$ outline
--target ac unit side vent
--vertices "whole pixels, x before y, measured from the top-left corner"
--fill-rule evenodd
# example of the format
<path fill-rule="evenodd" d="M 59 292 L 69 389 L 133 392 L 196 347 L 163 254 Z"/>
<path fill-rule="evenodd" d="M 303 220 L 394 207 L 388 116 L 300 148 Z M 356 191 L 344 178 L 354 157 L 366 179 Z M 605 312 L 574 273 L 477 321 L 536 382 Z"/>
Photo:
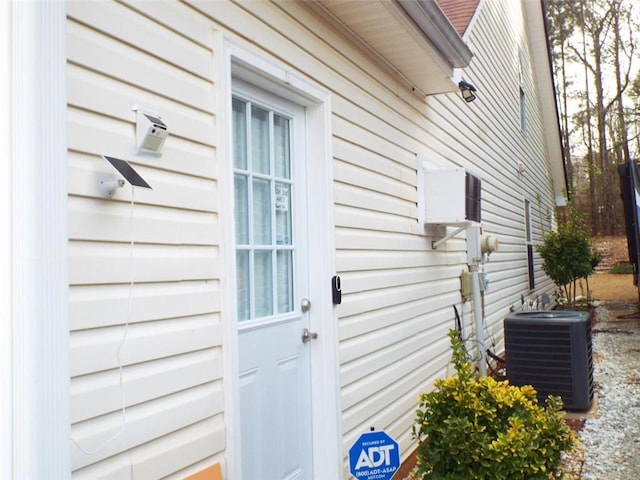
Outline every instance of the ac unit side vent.
<path fill-rule="evenodd" d="M 475 222 L 481 222 L 481 181 L 482 180 L 466 171 L 465 184 L 465 205 L 466 219 Z"/>
<path fill-rule="evenodd" d="M 548 395 L 561 396 L 566 410 L 585 410 L 591 407 L 594 392 L 592 346 L 590 316 L 585 312 L 546 312 L 516 312 L 506 317 L 504 321 L 507 377 L 511 384 L 519 386 L 531 385 L 537 390 L 539 403 L 544 403 Z"/>

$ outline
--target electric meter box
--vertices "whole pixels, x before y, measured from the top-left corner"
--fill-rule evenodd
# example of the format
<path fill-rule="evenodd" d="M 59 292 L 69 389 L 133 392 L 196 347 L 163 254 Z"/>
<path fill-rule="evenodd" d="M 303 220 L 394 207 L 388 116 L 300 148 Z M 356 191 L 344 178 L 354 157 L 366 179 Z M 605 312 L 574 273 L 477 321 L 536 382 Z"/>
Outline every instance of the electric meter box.
<path fill-rule="evenodd" d="M 466 225 L 481 222 L 481 183 L 480 178 L 470 173 L 466 169 L 459 167 L 428 169 L 424 170 L 424 220 L 426 224 L 455 225 Z"/>

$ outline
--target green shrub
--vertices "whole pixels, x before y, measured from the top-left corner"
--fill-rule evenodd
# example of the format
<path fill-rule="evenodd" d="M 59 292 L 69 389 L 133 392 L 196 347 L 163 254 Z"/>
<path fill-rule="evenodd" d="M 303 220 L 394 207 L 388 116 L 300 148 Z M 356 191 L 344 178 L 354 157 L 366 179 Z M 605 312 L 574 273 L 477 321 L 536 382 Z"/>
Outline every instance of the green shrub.
<path fill-rule="evenodd" d="M 634 273 L 633 270 L 633 266 L 630 264 L 622 263 L 618 263 L 609 269 L 608 273 L 613 274 L 630 274 Z"/>
<path fill-rule="evenodd" d="M 544 235 L 541 244 L 536 246 L 536 250 L 543 260 L 542 269 L 561 290 L 566 301 L 565 308 L 572 309 L 577 295 L 577 281 L 582 278 L 586 279 L 587 287 L 587 303 L 590 299 L 590 293 L 588 287 L 588 278 L 595 270 L 601 259 L 599 254 L 592 249 L 591 243 L 583 214 L 574 210 L 570 210 L 568 219 L 557 227 L 557 231 L 551 231 Z"/>
<path fill-rule="evenodd" d="M 434 391 L 421 395 L 413 434 L 419 441 L 417 452 L 419 478 L 433 480 L 539 480 L 563 477 L 558 471 L 562 452 L 572 449 L 575 437 L 563 420 L 561 398 L 549 396 L 546 408 L 537 405 L 536 391 L 530 386 L 516 387 L 489 377 L 476 378 L 473 365 L 467 361 L 464 347 L 454 330 L 449 333 L 457 376 L 436 381 Z"/>

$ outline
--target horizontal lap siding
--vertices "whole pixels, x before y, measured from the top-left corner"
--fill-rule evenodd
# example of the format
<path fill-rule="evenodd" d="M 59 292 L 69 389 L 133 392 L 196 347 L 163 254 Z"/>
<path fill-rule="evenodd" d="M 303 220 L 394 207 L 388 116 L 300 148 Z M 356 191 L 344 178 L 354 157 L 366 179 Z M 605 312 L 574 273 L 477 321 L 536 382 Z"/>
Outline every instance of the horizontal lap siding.
<path fill-rule="evenodd" d="M 312 53 L 323 61 L 314 71 L 328 89 L 333 90 L 334 216 L 336 227 L 336 265 L 342 279 L 343 302 L 339 307 L 340 364 L 343 440 L 344 456 L 357 437 L 371 427 L 386 431 L 400 442 L 402 456 L 408 455 L 415 444 L 409 433 L 414 419 L 418 394 L 430 388 L 435 378 L 444 373 L 450 355 L 446 331 L 453 326 L 452 304 L 459 302 L 459 276 L 465 258 L 463 241 L 453 240 L 445 252 L 431 253 L 429 240 L 420 234 L 417 222 L 416 153 L 421 150 L 427 121 L 419 111 L 420 101 L 409 94 L 407 103 L 390 91 L 391 80 L 357 51 L 344 45 L 344 40 L 333 37 L 322 23 L 308 23 L 316 36 L 327 40 L 327 45 L 320 47 L 311 44 Z M 289 10 L 292 17 L 312 20 L 301 10 Z M 300 43 L 312 40 L 298 34 Z M 288 30 L 298 32 L 299 26 Z"/>
<path fill-rule="evenodd" d="M 241 12 L 228 3 L 218 4 L 193 2 L 193 6 L 220 22 L 230 22 L 239 34 L 292 68 L 313 79 L 332 92 L 332 129 L 333 133 L 336 266 L 342 278 L 343 302 L 338 308 L 340 344 L 340 379 L 342 390 L 343 451 L 345 455 L 355 438 L 371 426 L 386 430 L 400 442 L 403 457 L 409 454 L 415 444 L 409 433 L 414 420 L 417 395 L 431 386 L 434 379 L 444 373 L 450 355 L 445 331 L 453 325 L 452 304 L 459 302 L 459 274 L 466 258 L 463 241 L 453 239 L 442 252 L 431 253 L 429 240 L 420 234 L 417 222 L 416 153 L 425 148 L 425 133 L 430 124 L 422 112 L 424 105 L 407 90 L 397 91 L 397 81 L 297 2 L 276 2 L 280 10 L 265 2 L 238 2 Z"/>
<path fill-rule="evenodd" d="M 298 2 L 129 2 L 68 5 L 70 295 L 72 332 L 72 409 L 74 437 L 89 449 L 114 433 L 119 426 L 119 381 L 115 359 L 125 317 L 131 322 L 120 358 L 124 367 L 128 426 L 125 434 L 89 458 L 74 448 L 73 459 L 77 478 L 100 478 L 131 470 L 153 479 L 222 455 L 225 447 L 222 417 L 221 318 L 219 292 L 218 197 L 215 126 L 217 121 L 210 44 L 213 27 L 222 29 L 332 92 L 333 191 L 337 271 L 342 277 L 343 303 L 339 306 L 340 372 L 344 456 L 356 437 L 370 428 L 385 429 L 400 442 L 403 459 L 416 445 L 410 434 L 418 394 L 431 388 L 435 379 L 446 374 L 450 350 L 445 332 L 454 325 L 452 304 L 460 305 L 459 274 L 467 266 L 463 234 L 432 251 L 418 224 L 417 157 L 467 166 L 482 175 L 484 232 L 498 236 L 502 244 L 487 266 L 494 290 L 486 295 L 489 332 L 500 342 L 499 322 L 527 286 L 526 255 L 524 245 L 523 198 L 531 199 L 536 239 L 544 230 L 538 226 L 551 197 L 535 89 L 530 78 L 527 83 L 531 128 L 524 140 L 519 129 L 516 32 L 491 1 L 485 2 L 469 42 L 475 56 L 464 76 L 481 87 L 478 101 L 467 105 L 455 94 L 433 96 L 424 103 L 321 19 Z M 134 136 L 133 101 L 159 109 L 171 132 L 161 159 L 129 156 Z M 136 191 L 132 230 L 128 188 L 120 189 L 113 200 L 98 199 L 95 185 L 101 174 L 111 173 L 100 154 L 128 157 L 155 190 Z M 526 181 L 515 174 L 516 161 L 527 164 Z M 135 241 L 132 270 L 129 240 L 132 232 Z M 128 303 L 131 271 L 136 282 Z M 161 472 L 153 461 L 166 456 Z M 542 209 L 534 202 L 539 193 Z"/>
<path fill-rule="evenodd" d="M 264 5 L 246 8 L 286 39 L 269 38 L 268 46 L 257 40 L 258 34 L 250 38 L 274 52 L 288 52 L 281 60 L 313 77 L 333 92 L 333 131 L 336 264 L 342 279 L 343 301 L 339 308 L 340 372 L 344 455 L 356 437 L 370 427 L 384 429 L 400 440 L 403 455 L 416 445 L 409 432 L 414 420 L 417 394 L 430 388 L 434 379 L 445 374 L 449 353 L 446 331 L 454 325 L 452 305 L 460 303 L 459 274 L 466 266 L 465 241 L 453 238 L 435 252 L 430 249 L 430 239 L 420 235 L 417 223 L 416 153 L 425 158 L 445 159 L 478 172 L 483 178 L 483 204 L 486 233 L 498 235 L 503 244 L 486 269 L 495 273 L 495 293 L 488 294 L 489 342 L 501 343 L 501 332 L 496 327 L 512 303 L 527 291 L 526 251 L 524 247 L 523 199 L 539 193 L 544 203 L 550 204 L 550 187 L 533 85 L 528 84 L 530 130 L 523 140 L 519 127 L 517 84 L 517 50 L 512 49 L 521 32 L 511 29 L 511 11 L 500 16 L 489 7 L 478 22 L 480 31 L 497 30 L 490 39 L 470 39 L 486 64 L 470 66 L 468 78 L 482 82 L 484 99 L 468 106 L 455 93 L 428 98 L 427 107 L 405 91 L 397 96 L 393 80 L 321 22 L 289 2 L 280 3 L 291 16 L 285 20 Z M 516 161 L 526 162 L 531 176 L 524 182 L 515 172 Z M 513 90 L 512 97 L 499 99 L 499 94 Z M 286 50 L 287 40 L 296 45 Z M 303 29 L 308 28 L 314 36 L 309 37 Z M 466 306 L 466 322 L 471 318 Z"/>
<path fill-rule="evenodd" d="M 218 205 L 212 39 L 210 22 L 180 3 L 69 2 L 67 29 L 69 279 L 70 283 L 72 464 L 74 478 L 161 478 L 213 460 L 221 461 L 225 446 L 223 412 Z M 171 131 L 161 158 L 134 156 L 131 152 L 135 142 L 135 113 L 131 108 L 137 104 L 158 110 Z M 110 155 L 128 160 L 154 190 L 136 189 L 134 198 L 128 184 L 108 200 L 98 196 L 97 183 L 101 176 L 115 173 L 100 155 Z M 122 404 L 126 408 L 126 426 L 122 426 Z"/>
<path fill-rule="evenodd" d="M 536 290 L 529 293 L 525 235 L 524 200 L 528 199 L 531 205 L 533 242 L 537 245 L 553 225 L 554 203 L 548 156 L 545 146 L 539 97 L 533 74 L 533 65 L 522 17 L 521 5 L 517 2 L 502 2 L 492 1 L 483 3 L 481 12 L 467 40 L 474 54 L 471 64 L 465 71 L 464 76 L 478 87 L 479 100 L 467 106 L 466 159 L 471 168 L 478 169 L 482 176 L 483 233 L 497 236 L 500 242 L 499 251 L 492 254 L 485 268 L 490 280 L 489 292 L 485 296 L 485 311 L 489 346 L 500 352 L 503 348 L 502 323 L 511 306 L 519 306 L 521 296 L 538 296 L 553 289 L 552 282 L 542 273 L 540 257 L 535 253 Z M 525 59 L 524 83 L 527 115 L 527 130 L 523 133 L 520 128 L 519 87 L 519 46 L 523 51 Z M 434 99 L 430 106 L 444 116 L 448 110 L 448 105 Z M 516 168 L 520 161 L 525 167 L 524 174 L 518 175 Z"/>
<path fill-rule="evenodd" d="M 524 198 L 531 201 L 534 241 L 539 242 L 542 234 L 550 229 L 546 211 L 553 211 L 553 198 L 537 93 L 532 78 L 532 59 L 525 74 L 528 124 L 526 133 L 520 132 L 517 46 L 523 32 L 519 29 L 520 5 L 487 2 L 468 41 L 476 57 L 463 75 L 479 87 L 479 101 L 466 105 L 456 94 L 430 97 L 423 112 L 418 101 L 400 102 L 386 98 L 384 85 L 353 95 L 341 95 L 335 106 L 334 133 L 337 266 L 342 278 L 343 304 L 339 307 L 342 401 L 345 450 L 367 428 L 385 429 L 397 437 L 405 450 L 414 445 L 408 430 L 415 417 L 415 400 L 418 393 L 430 389 L 434 378 L 445 373 L 449 353 L 445 333 L 453 324 L 452 305 L 460 303 L 458 276 L 467 264 L 463 241 L 452 239 L 433 253 L 428 247 L 428 240 L 417 234 L 416 183 L 413 156 L 417 151 L 428 160 L 443 158 L 479 173 L 483 180 L 483 233 L 499 236 L 501 245 L 486 267 L 491 283 L 485 301 L 487 346 L 499 352 L 503 345 L 502 319 L 523 294 L 528 295 L 526 252 L 524 233 Z M 551 284 L 541 273 L 539 258 L 535 257 L 537 288 L 533 295 L 550 290 Z M 515 169 L 518 162 L 526 164 L 526 174 L 520 177 Z M 528 56 L 526 38 L 521 45 Z M 472 317 L 466 306 L 466 322 Z"/>

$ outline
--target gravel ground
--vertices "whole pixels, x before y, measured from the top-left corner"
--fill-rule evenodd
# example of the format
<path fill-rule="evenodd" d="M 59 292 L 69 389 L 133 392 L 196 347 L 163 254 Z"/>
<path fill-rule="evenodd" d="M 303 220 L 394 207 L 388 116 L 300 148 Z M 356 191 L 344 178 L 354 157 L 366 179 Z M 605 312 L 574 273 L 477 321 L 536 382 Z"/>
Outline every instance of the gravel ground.
<path fill-rule="evenodd" d="M 637 303 L 618 303 L 610 302 L 596 308 L 594 313 L 596 322 L 593 327 L 594 377 L 597 389 L 597 403 L 591 418 L 586 419 L 578 435 L 582 444 L 568 457 L 565 470 L 567 480 L 630 480 L 640 478 L 640 314 L 637 310 Z"/>
<path fill-rule="evenodd" d="M 569 421 L 575 429 L 581 428 L 578 433 L 580 441 L 571 453 L 564 458 L 563 467 L 566 480 L 640 480 L 640 315 L 637 302 L 606 302 L 595 308 L 594 315 L 593 338 L 594 379 L 598 396 L 594 407 L 585 420 Z M 415 480 L 415 471 L 403 480 Z"/>

